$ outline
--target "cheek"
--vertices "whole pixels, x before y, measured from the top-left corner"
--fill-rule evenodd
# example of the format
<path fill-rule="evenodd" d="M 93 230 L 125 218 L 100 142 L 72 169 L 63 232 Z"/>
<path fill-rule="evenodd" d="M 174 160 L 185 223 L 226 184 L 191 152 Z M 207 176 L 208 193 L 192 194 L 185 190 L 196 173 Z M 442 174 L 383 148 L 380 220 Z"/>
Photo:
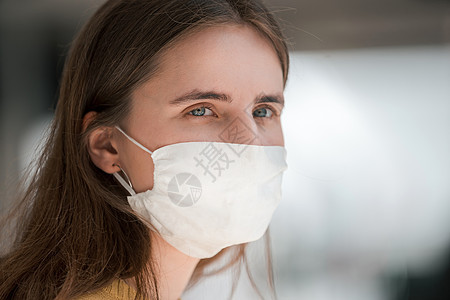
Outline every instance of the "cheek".
<path fill-rule="evenodd" d="M 269 127 L 260 132 L 260 133 L 263 137 L 263 144 L 266 145 L 280 146 L 284 146 L 284 139 L 281 124 L 277 124 L 279 125 Z"/>
<path fill-rule="evenodd" d="M 154 165 L 150 155 L 136 148 L 133 152 L 128 152 L 121 161 L 123 168 L 127 174 L 130 179 L 134 189 L 137 193 L 146 191 L 153 188 L 153 179 Z"/>
<path fill-rule="evenodd" d="M 228 121 L 221 120 L 221 121 L 214 119 L 214 117 L 199 118 L 185 116 L 173 122 L 174 126 L 173 126 L 171 131 L 165 134 L 165 138 L 166 144 L 171 144 L 175 142 L 173 141 L 180 142 L 205 141 L 220 141 L 219 137 L 221 133 L 226 127 Z"/>

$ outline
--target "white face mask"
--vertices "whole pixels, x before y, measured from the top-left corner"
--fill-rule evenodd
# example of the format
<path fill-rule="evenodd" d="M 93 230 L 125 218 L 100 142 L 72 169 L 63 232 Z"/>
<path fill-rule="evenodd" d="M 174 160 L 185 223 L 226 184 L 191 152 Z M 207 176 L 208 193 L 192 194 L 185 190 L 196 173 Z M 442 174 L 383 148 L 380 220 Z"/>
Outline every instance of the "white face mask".
<path fill-rule="evenodd" d="M 117 179 L 129 192 L 128 200 L 132 209 L 152 224 L 164 240 L 188 256 L 199 258 L 209 258 L 228 246 L 249 242 L 259 239 L 266 231 L 273 213 L 281 199 L 281 190 L 282 172 L 287 169 L 285 148 L 280 146 L 264 146 L 211 142 L 185 142 L 164 146 L 152 152 L 133 139 L 118 127 L 115 127 L 132 142 L 151 155 L 154 165 L 154 185 L 152 190 L 136 194 L 132 187 L 118 173 L 113 174 Z"/>

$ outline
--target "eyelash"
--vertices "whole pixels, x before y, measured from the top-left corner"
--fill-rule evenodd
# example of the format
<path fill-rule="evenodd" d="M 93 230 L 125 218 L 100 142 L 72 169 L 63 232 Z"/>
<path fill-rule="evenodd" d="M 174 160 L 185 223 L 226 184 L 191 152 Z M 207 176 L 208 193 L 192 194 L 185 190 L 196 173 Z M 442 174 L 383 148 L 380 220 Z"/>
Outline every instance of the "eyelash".
<path fill-rule="evenodd" d="M 206 108 L 211 110 L 212 111 L 213 111 L 212 106 L 208 104 L 203 104 L 201 105 L 196 107 L 189 111 L 188 114 L 189 114 L 194 117 L 209 117 L 207 116 L 196 116 L 192 114 L 191 113 L 196 110 L 202 108 Z"/>
<path fill-rule="evenodd" d="M 218 116 L 214 113 L 212 105 L 207 104 L 203 104 L 201 105 L 196 107 L 187 112 L 189 113 L 188 114 L 193 117 L 199 118 L 206 117 L 211 117 L 209 116 L 196 116 L 192 114 L 191 113 L 197 109 L 201 108 L 205 108 L 209 109 L 213 112 L 215 116 Z M 256 117 L 258 118 L 265 119 L 269 119 L 278 116 L 278 114 L 276 110 L 272 107 L 269 105 L 262 105 L 256 108 L 257 109 L 265 108 L 268 109 L 272 112 L 272 116 L 270 117 Z"/>

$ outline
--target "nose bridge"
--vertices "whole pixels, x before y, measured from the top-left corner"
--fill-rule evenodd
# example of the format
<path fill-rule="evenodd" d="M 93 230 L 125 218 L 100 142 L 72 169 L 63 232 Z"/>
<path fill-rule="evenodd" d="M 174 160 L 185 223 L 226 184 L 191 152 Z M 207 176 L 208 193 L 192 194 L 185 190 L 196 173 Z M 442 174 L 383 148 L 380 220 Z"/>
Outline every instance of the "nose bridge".
<path fill-rule="evenodd" d="M 222 141 L 228 143 L 242 144 L 253 145 L 261 145 L 261 139 L 260 139 L 257 126 L 251 114 L 243 110 L 242 112 L 233 116 L 230 120 L 226 122 L 225 126 L 219 136 Z"/>

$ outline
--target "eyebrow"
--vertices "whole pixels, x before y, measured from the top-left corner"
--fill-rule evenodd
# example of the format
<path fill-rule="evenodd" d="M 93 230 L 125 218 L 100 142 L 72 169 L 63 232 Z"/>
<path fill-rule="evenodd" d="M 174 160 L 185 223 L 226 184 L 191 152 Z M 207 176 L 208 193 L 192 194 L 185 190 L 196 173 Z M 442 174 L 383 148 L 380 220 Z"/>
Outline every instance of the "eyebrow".
<path fill-rule="evenodd" d="M 227 95 L 222 93 L 218 93 L 213 91 L 201 92 L 203 91 L 194 90 L 179 97 L 169 102 L 170 105 L 177 105 L 177 106 L 185 104 L 189 102 L 204 99 L 208 99 L 222 101 L 231 103 L 232 99 Z"/>
<path fill-rule="evenodd" d="M 264 103 L 277 103 L 283 106 L 284 108 L 284 98 L 282 94 L 280 95 L 268 95 L 262 94 L 258 96 L 255 101 L 255 104 Z"/>
<path fill-rule="evenodd" d="M 231 103 L 233 101 L 230 96 L 226 94 L 213 91 L 208 91 L 204 92 L 204 91 L 193 90 L 193 91 L 187 93 L 170 101 L 169 104 L 177 106 L 184 105 L 192 101 L 195 101 L 205 99 L 215 100 L 225 102 Z M 264 103 L 276 103 L 280 104 L 284 107 L 284 99 L 283 95 L 271 95 L 261 94 L 255 98 L 255 104 Z"/>

